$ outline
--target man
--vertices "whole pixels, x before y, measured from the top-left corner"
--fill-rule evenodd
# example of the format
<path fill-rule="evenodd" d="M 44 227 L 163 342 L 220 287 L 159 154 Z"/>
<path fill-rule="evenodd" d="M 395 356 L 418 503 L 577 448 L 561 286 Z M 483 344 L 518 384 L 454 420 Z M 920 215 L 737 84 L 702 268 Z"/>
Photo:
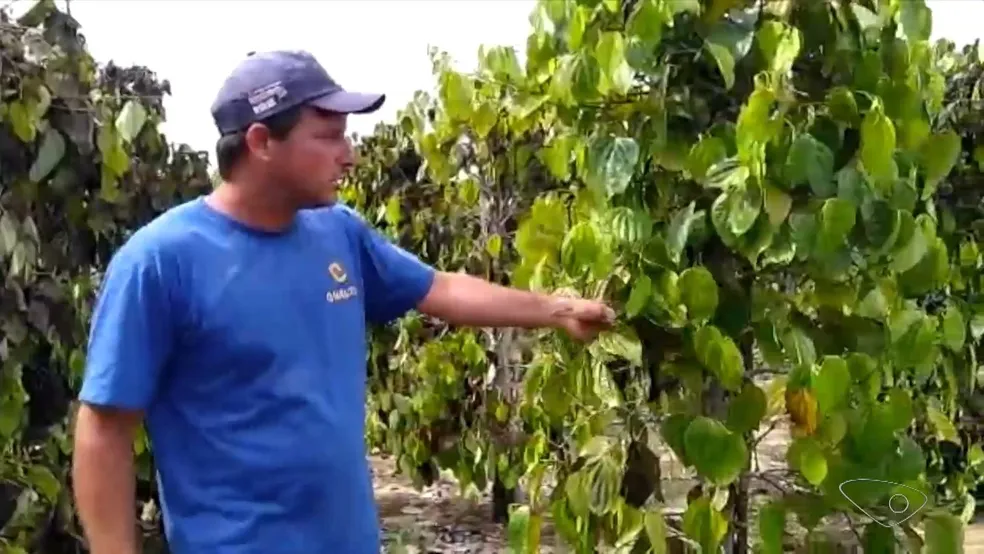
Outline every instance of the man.
<path fill-rule="evenodd" d="M 353 164 L 353 150 L 346 136 L 346 114 L 369 113 L 381 107 L 385 96 L 342 91 L 312 56 L 301 51 L 251 54 L 226 80 L 211 110 L 220 134 L 216 154 L 223 182 L 208 196 L 174 207 L 135 233 L 110 262 L 94 313 L 75 435 L 74 479 L 76 502 L 92 554 L 133 554 L 139 549 L 135 531 L 133 440 L 135 428 L 145 418 L 157 466 L 166 533 L 173 554 L 377 554 L 381 542 L 364 442 L 366 322 L 386 323 L 413 309 L 461 326 L 556 327 L 586 341 L 611 324 L 613 311 L 599 302 L 549 296 L 501 287 L 467 275 L 438 272 L 384 239 L 351 210 L 335 203 L 337 182 Z"/>

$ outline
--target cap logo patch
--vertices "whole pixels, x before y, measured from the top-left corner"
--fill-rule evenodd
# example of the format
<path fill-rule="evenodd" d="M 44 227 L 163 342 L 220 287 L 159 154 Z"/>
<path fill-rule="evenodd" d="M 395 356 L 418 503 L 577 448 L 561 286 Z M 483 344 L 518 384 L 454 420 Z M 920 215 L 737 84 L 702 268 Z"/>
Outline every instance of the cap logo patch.
<path fill-rule="evenodd" d="M 287 91 L 283 86 L 281 81 L 277 81 L 253 91 L 248 95 L 248 100 L 255 115 L 260 115 L 276 107 L 283 98 L 287 96 Z"/>

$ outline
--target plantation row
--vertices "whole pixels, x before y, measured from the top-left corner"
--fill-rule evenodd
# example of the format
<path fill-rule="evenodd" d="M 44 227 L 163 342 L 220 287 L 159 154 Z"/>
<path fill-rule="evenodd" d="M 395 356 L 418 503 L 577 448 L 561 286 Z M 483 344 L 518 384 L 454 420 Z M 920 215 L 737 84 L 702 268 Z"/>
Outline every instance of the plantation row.
<path fill-rule="evenodd" d="M 514 286 L 606 298 L 620 309 L 619 327 L 586 348 L 557 333 L 456 329 L 414 315 L 372 333 L 367 441 L 396 456 L 400 469 L 424 485 L 450 469 L 462 486 L 491 487 L 515 552 L 536 552 L 545 521 L 574 552 L 676 552 L 688 544 L 709 552 L 832 551 L 847 540 L 870 552 L 959 552 L 982 476 L 980 362 L 983 356 L 984 131 L 981 127 L 982 51 L 929 41 L 933 16 L 923 1 L 542 0 L 534 10 L 524 63 L 511 48 L 483 47 L 476 74 L 461 74 L 434 51 L 435 95 L 419 94 L 394 122 L 359 140 L 359 158 L 343 197 L 388 235 L 442 270 L 463 270 Z M 82 371 L 88 318 L 101 273 L 126 234 L 161 211 L 211 189 L 206 156 L 170 144 L 157 130 L 167 85 L 146 68 L 96 67 L 72 18 L 43 0 L 16 22 L 0 15 L 0 372 L 0 545 L 4 552 L 76 553 L 81 546 L 69 491 L 70 401 Z M 140 511 L 149 530 L 158 527 L 150 452 L 143 438 L 135 446 L 141 462 Z M 757 454 L 773 429 L 789 432 L 779 459 L 763 467 Z M 691 480 L 683 494 L 668 467 L 684 467 Z"/>

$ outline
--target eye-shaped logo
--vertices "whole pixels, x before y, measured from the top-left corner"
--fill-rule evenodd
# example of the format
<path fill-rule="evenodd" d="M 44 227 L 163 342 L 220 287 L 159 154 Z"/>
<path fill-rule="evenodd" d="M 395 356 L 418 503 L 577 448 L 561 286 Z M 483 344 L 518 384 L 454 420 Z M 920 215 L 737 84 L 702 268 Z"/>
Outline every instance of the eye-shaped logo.
<path fill-rule="evenodd" d="M 347 281 L 347 274 L 341 265 L 335 261 L 329 265 L 328 270 L 329 273 L 335 281 L 339 283 L 343 283 Z"/>
<path fill-rule="evenodd" d="M 843 496 L 861 512 L 877 523 L 887 528 L 902 524 L 923 509 L 929 501 L 927 495 L 913 487 L 889 481 L 865 478 L 847 480 L 839 485 L 839 489 Z"/>

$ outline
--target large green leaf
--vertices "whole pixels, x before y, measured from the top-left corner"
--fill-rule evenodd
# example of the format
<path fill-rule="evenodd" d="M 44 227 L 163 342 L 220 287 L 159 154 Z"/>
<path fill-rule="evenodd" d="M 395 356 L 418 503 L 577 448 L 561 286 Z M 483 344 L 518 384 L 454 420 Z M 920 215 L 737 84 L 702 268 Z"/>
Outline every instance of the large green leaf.
<path fill-rule="evenodd" d="M 776 20 L 771 20 L 763 23 L 757 32 L 756 38 L 759 48 L 768 67 L 777 74 L 784 74 L 790 71 L 801 47 L 801 34 L 799 30 Z"/>
<path fill-rule="evenodd" d="M 881 104 L 876 102 L 867 113 L 864 118 L 861 129 L 861 161 L 867 173 L 880 183 L 884 185 L 895 178 L 898 170 L 894 160 L 894 152 L 896 145 L 896 135 L 894 126 L 889 118 L 885 115 Z"/>
<path fill-rule="evenodd" d="M 700 361 L 721 383 L 725 388 L 735 391 L 740 388 L 745 368 L 741 353 L 731 338 L 721 333 L 719 329 L 711 325 L 705 325 L 698 330 L 694 337 L 694 348 Z"/>
<path fill-rule="evenodd" d="M 768 401 L 765 392 L 757 386 L 751 383 L 746 383 L 737 396 L 732 397 L 728 405 L 727 422 L 727 427 L 736 433 L 742 434 L 747 432 L 756 430 L 759 426 L 762 419 L 766 414 Z"/>
<path fill-rule="evenodd" d="M 827 146 L 808 134 L 802 134 L 791 145 L 786 163 L 786 177 L 791 185 L 809 184 L 815 194 L 822 197 L 833 195 L 836 190 L 833 180 L 834 168 L 834 155 Z"/>
<path fill-rule="evenodd" d="M 940 183 L 951 171 L 958 160 L 961 150 L 961 143 L 960 138 L 953 130 L 948 130 L 929 137 L 924 144 L 921 153 L 921 163 L 925 173 L 925 184 L 923 192 L 923 198 L 929 198 L 935 191 Z"/>
<path fill-rule="evenodd" d="M 686 269 L 680 274 L 678 285 L 682 302 L 687 308 L 689 318 L 694 321 L 700 321 L 712 318 L 718 306 L 718 290 L 717 285 L 712 275 L 706 268 L 697 266 Z"/>
<path fill-rule="evenodd" d="M 926 552 L 937 554 L 960 554 L 964 552 L 964 525 L 957 517 L 951 514 L 933 512 L 924 519 Z"/>
<path fill-rule="evenodd" d="M 736 480 L 746 464 L 748 453 L 745 443 L 741 436 L 729 430 L 722 422 L 706 417 L 697 417 L 687 428 L 684 438 L 685 447 L 688 459 L 695 467 L 699 474 L 713 483 L 721 486 L 729 484 Z"/>
<path fill-rule="evenodd" d="M 749 52 L 754 38 L 753 27 L 743 22 L 731 20 L 721 20 L 714 25 L 704 41 L 704 47 L 715 61 L 723 78 L 726 88 L 730 89 L 734 86 L 735 78 L 735 65 Z"/>
<path fill-rule="evenodd" d="M 843 358 L 831 356 L 824 359 L 819 372 L 812 383 L 819 409 L 822 414 L 829 413 L 847 403 L 851 377 L 847 362 Z"/>
<path fill-rule="evenodd" d="M 623 193 L 628 186 L 634 172 L 640 153 L 638 144 L 635 140 L 625 137 L 619 137 L 602 136 L 596 138 L 590 143 L 588 152 L 586 181 L 592 186 L 596 187 L 607 195 L 612 196 Z"/>

